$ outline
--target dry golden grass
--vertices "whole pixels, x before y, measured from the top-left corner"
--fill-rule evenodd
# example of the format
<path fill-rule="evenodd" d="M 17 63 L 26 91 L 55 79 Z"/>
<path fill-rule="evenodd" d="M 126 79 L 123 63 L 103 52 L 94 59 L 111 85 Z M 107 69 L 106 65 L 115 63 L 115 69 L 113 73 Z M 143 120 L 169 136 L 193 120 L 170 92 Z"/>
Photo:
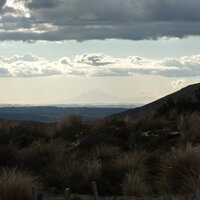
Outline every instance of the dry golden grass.
<path fill-rule="evenodd" d="M 146 194 L 147 192 L 147 186 L 145 181 L 146 177 L 147 170 L 145 164 L 146 161 L 148 157 L 148 153 L 147 152 L 140 149 L 138 149 L 132 150 L 134 151 L 123 153 L 115 159 L 115 165 L 120 174 L 121 172 L 123 176 L 124 177 L 122 183 L 122 191 L 124 195 L 131 196 L 142 196 Z"/>
<path fill-rule="evenodd" d="M 32 187 L 35 183 L 35 179 L 31 176 L 30 176 L 23 172 L 21 172 L 15 169 L 10 170 L 6 169 L 2 169 L 0 175 L 0 200 L 31 200 L 32 191 Z"/>
<path fill-rule="evenodd" d="M 145 171 L 145 165 L 144 165 L 146 160 L 148 156 L 148 153 L 146 151 L 135 149 L 137 150 L 130 151 L 132 152 L 127 152 L 123 153 L 116 158 L 115 161 L 115 165 L 117 169 L 125 173 L 134 172 Z"/>
<path fill-rule="evenodd" d="M 127 196 L 145 196 L 148 191 L 148 188 L 145 182 L 144 178 L 144 174 L 140 173 L 138 173 L 132 172 L 134 173 L 130 173 L 126 174 L 122 185 L 123 189 L 123 194 Z"/>
<path fill-rule="evenodd" d="M 181 194 L 194 193 L 198 191 L 200 187 L 200 147 L 192 147 L 191 145 L 187 145 L 185 148 L 181 148 L 173 150 L 166 158 L 163 163 L 162 168 L 162 175 L 161 182 L 163 185 L 165 190 L 170 193 Z"/>

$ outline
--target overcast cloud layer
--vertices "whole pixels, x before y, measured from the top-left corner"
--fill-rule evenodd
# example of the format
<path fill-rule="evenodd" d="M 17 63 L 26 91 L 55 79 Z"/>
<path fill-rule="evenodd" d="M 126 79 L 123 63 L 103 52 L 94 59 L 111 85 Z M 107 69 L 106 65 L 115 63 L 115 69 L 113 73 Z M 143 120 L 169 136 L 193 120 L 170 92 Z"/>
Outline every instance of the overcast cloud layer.
<path fill-rule="evenodd" d="M 154 59 L 149 59 L 141 57 L 131 56 L 127 58 L 115 58 L 108 55 L 102 54 L 89 54 L 77 55 L 72 61 L 69 57 L 64 57 L 56 61 L 51 62 L 43 58 L 38 57 L 31 54 L 29 54 L 22 56 L 15 56 L 8 58 L 0 57 L 0 77 L 26 77 L 49 76 L 55 75 L 76 76 L 94 76 L 98 77 L 109 76 L 123 76 L 146 75 L 156 75 L 168 77 L 191 77 L 200 76 L 200 55 L 189 56 L 185 57 L 177 58 L 166 58 L 158 60 Z M 180 84 L 179 82 L 173 84 Z"/>
<path fill-rule="evenodd" d="M 160 37 L 178 37 L 180 38 L 191 35 L 200 35 L 200 0 L 83 0 L 9 0 L 0 0 L 0 40 L 23 40 L 27 41 L 44 40 L 56 41 L 73 39 L 80 41 L 94 39 L 104 39 L 113 38 L 137 40 L 146 39 L 156 39 Z"/>

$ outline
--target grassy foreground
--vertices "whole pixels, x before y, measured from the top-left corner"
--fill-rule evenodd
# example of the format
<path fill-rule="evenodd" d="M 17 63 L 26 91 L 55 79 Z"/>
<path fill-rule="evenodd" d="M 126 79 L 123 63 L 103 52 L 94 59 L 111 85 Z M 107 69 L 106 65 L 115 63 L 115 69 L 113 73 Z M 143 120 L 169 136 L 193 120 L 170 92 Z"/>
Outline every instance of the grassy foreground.
<path fill-rule="evenodd" d="M 51 123 L 47 124 L 31 122 L 0 121 L 0 200 L 28 200 L 32 198 L 31 195 L 32 186 L 35 185 L 39 190 L 39 192 L 50 199 L 57 199 L 49 196 L 56 196 L 61 199 L 65 188 L 69 187 L 73 193 L 80 194 L 91 194 L 91 182 L 96 181 L 98 188 L 99 196 L 111 196 L 116 199 L 130 199 L 127 197 L 146 199 L 200 199 L 199 191 L 200 187 L 200 112 L 170 112 L 165 115 L 159 113 L 136 120 L 128 118 L 122 120 L 116 119 L 105 119 L 86 122 L 78 115 L 73 114 L 69 117 L 57 123 Z M 85 196 L 76 196 L 71 199 L 84 199 Z"/>

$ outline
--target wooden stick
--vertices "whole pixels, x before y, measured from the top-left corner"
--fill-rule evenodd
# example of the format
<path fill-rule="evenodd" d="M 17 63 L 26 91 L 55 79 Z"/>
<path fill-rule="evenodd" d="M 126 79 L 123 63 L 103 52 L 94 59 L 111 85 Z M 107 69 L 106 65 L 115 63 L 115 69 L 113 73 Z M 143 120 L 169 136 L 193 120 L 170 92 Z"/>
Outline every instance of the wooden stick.
<path fill-rule="evenodd" d="M 32 200 L 37 200 L 37 191 L 36 186 L 32 186 Z"/>
<path fill-rule="evenodd" d="M 94 197 L 94 200 L 98 200 L 98 192 L 96 183 L 93 181 L 91 185 L 92 185 L 92 189 Z"/>
<path fill-rule="evenodd" d="M 65 200 L 70 200 L 70 188 L 66 188 L 65 191 Z"/>

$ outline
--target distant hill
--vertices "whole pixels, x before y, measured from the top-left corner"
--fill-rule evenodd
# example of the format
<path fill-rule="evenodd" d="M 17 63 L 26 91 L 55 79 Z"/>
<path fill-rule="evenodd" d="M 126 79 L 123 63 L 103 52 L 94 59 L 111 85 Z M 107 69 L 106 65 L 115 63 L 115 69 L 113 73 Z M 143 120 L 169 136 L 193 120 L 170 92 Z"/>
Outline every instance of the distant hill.
<path fill-rule="evenodd" d="M 13 106 L 15 107 L 10 106 L 8 107 L 0 107 L 0 119 L 15 120 L 37 121 L 40 122 L 54 122 L 64 117 L 66 117 L 72 113 L 77 113 L 81 115 L 85 120 L 87 120 L 106 117 L 107 116 L 118 113 L 128 110 L 127 108 L 121 107 L 70 107 L 66 107 L 46 106 Z"/>
<path fill-rule="evenodd" d="M 138 108 L 130 109 L 127 111 L 117 114 L 110 116 L 113 118 L 122 118 L 129 117 L 133 118 L 140 117 L 144 116 L 148 114 L 152 114 L 162 105 L 169 99 L 177 100 L 181 98 L 191 98 L 194 102 L 195 100 L 195 90 L 196 90 L 200 87 L 200 83 L 196 84 L 193 84 L 181 89 L 178 91 L 168 95 L 153 102 Z"/>

